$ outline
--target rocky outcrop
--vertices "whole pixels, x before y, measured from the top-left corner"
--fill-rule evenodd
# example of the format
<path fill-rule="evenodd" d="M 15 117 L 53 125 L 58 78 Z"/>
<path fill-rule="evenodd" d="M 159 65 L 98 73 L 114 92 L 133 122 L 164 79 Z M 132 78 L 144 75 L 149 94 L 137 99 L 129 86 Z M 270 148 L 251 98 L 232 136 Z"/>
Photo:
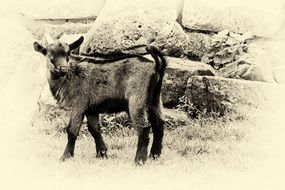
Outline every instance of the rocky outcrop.
<path fill-rule="evenodd" d="M 215 75 L 215 71 L 213 70 L 211 66 L 198 62 L 191 61 L 183 59 L 167 57 L 168 63 L 168 65 L 164 79 L 162 90 L 162 98 L 163 102 L 166 107 L 174 107 L 179 104 L 179 100 L 185 93 L 185 91 L 189 77 L 194 76 L 213 76 Z"/>
<path fill-rule="evenodd" d="M 214 2 L 210 2 L 205 0 L 189 0 L 184 2 L 182 21 L 183 26 L 190 29 L 206 31 L 216 31 L 227 30 L 238 33 L 252 32 L 255 35 L 263 37 L 267 37 L 272 36 L 279 26 L 280 22 L 280 18 L 278 14 L 277 14 L 280 10 L 281 4 L 277 2 L 273 3 L 269 2 L 262 6 L 248 2 L 223 1 L 219 0 Z M 271 9 L 267 8 L 271 6 Z M 273 12 L 270 10 L 276 10 Z"/>
<path fill-rule="evenodd" d="M 84 42 L 81 47 L 81 53 L 91 55 L 98 53 L 104 54 L 108 54 L 119 50 L 124 52 L 124 49 L 143 44 L 151 44 L 160 47 L 166 54 L 178 57 L 184 54 L 185 47 L 188 47 L 188 37 L 184 32 L 180 25 L 175 21 L 177 16 L 175 5 L 175 2 L 168 1 L 166 2 L 161 0 L 157 1 L 144 0 L 138 1 L 123 1 L 108 0 L 88 33 Z M 139 48 L 131 51 L 133 53 L 141 53 L 145 52 L 144 48 Z M 114 6 L 115 3 L 118 6 Z"/>
<path fill-rule="evenodd" d="M 43 56 L 35 53 L 32 46 L 34 39 L 30 32 L 13 19 L 0 19 L 1 23 L 7 27 L 3 28 L 0 38 L 3 45 L 0 49 L 0 53 L 1 61 L 0 66 L 1 70 L 0 81 L 0 107 L 1 119 L 0 124 L 5 131 L 4 139 L 7 144 L 18 142 L 21 136 L 21 132 L 30 128 L 33 117 L 38 108 L 37 100 L 41 93 L 42 85 L 46 82 L 45 73 L 45 61 Z M 12 152 L 16 151 L 14 147 Z"/>
<path fill-rule="evenodd" d="M 186 33 L 188 37 L 188 41 L 187 46 L 184 47 L 184 50 L 185 54 L 189 59 L 194 60 L 201 60 L 201 58 L 207 51 L 206 47 L 207 47 L 211 40 L 211 37 L 212 35 L 200 33 L 198 32 L 186 32 Z"/>
<path fill-rule="evenodd" d="M 221 77 L 208 77 L 194 76 L 189 79 L 187 85 L 186 92 L 185 92 L 188 102 L 192 109 L 189 109 L 190 112 L 194 110 L 201 113 L 209 113 L 213 112 L 223 116 L 228 113 L 235 113 L 242 116 L 246 115 L 250 109 L 257 108 L 265 110 L 269 108 L 272 104 L 277 105 L 282 102 L 284 103 L 284 99 L 281 94 L 284 93 L 285 88 L 281 85 L 267 83 L 247 81 L 242 80 L 219 78 Z"/>
<path fill-rule="evenodd" d="M 240 79 L 242 79 L 254 81 L 271 82 L 275 82 L 274 76 L 273 73 L 273 63 L 274 61 L 272 57 L 269 52 L 269 50 L 266 44 L 263 40 L 259 40 L 261 41 L 256 41 L 252 43 L 248 46 L 248 52 L 240 56 L 239 60 L 233 63 L 231 63 L 227 65 L 221 69 L 219 69 L 219 76 L 227 78 Z"/>

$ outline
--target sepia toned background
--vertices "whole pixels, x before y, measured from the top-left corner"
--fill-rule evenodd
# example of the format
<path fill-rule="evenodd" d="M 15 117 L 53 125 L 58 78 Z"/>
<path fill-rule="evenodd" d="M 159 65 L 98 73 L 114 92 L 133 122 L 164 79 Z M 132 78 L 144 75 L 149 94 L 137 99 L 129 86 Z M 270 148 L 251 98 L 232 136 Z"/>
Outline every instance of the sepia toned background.
<path fill-rule="evenodd" d="M 284 189 L 285 149 L 285 86 L 285 61 L 284 57 L 285 45 L 285 3 L 281 0 L 260 1 L 256 0 L 216 0 L 212 1 L 180 0 L 175 1 L 165 0 L 154 1 L 150 0 L 104 0 L 58 1 L 54 0 L 46 1 L 39 0 L 15 1 L 1 1 L 0 58 L 0 123 L 1 131 L 0 146 L 1 156 L 0 185 L 1 189 L 110 189 L 280 189 Z M 137 41 L 120 40 L 125 36 L 116 31 L 134 32 L 123 27 L 129 28 L 128 22 L 115 23 L 112 18 L 136 19 L 136 13 L 147 10 L 147 18 L 138 17 L 143 24 L 157 26 L 153 35 L 158 38 L 156 45 L 164 47 L 164 52 L 168 55 L 170 64 L 165 84 L 163 97 L 165 102 L 170 102 L 166 106 L 165 113 L 169 124 L 164 141 L 164 152 L 158 161 L 149 160 L 144 166 L 138 167 L 133 164 L 136 141 L 136 133 L 130 128 L 121 128 L 120 118 L 104 117 L 102 125 L 110 126 L 119 125 L 118 129 L 110 130 L 106 129 L 105 138 L 110 150 L 110 158 L 106 160 L 95 159 L 95 150 L 93 140 L 83 131 L 78 141 L 75 158 L 62 164 L 59 160 L 67 139 L 62 129 L 66 123 L 64 115 L 56 107 L 47 88 L 45 58 L 34 51 L 32 45 L 33 41 L 42 41 L 45 31 L 57 38 L 70 42 L 83 33 L 87 40 L 83 45 L 81 52 L 91 48 L 94 52 L 107 51 L 111 52 L 116 47 L 126 47 L 149 41 L 148 31 Z M 261 40 L 252 47 L 253 56 L 249 59 L 254 61 L 249 67 L 250 78 L 238 72 L 231 76 L 227 75 L 231 70 L 221 74 L 227 79 L 208 81 L 219 89 L 213 89 L 214 95 L 229 94 L 234 99 L 229 106 L 231 113 L 221 118 L 200 116 L 198 120 L 188 118 L 187 112 L 181 111 L 189 105 L 182 103 L 182 94 L 178 99 L 172 94 L 182 88 L 188 89 L 183 95 L 200 104 L 203 99 L 195 99 L 189 90 L 194 88 L 199 94 L 199 77 L 192 80 L 184 79 L 185 74 L 190 76 L 193 68 L 188 68 L 182 60 L 208 73 L 217 72 L 205 64 L 193 62 L 195 57 L 200 60 L 206 52 L 203 43 L 209 39 L 206 32 L 228 30 L 238 33 L 246 33 L 248 29 Z M 67 19 L 96 17 L 96 25 L 91 21 L 87 23 L 56 24 L 52 23 L 45 25 L 40 21 L 35 24 L 35 19 Z M 100 45 L 92 41 L 94 36 L 95 42 L 98 38 L 104 42 Z M 157 22 L 148 18 L 163 18 Z M 172 108 L 173 102 L 177 103 L 177 110 Z M 187 34 L 181 26 L 190 29 Z M 169 28 L 174 32 L 169 38 Z M 228 82 L 228 78 L 233 78 L 234 82 Z M 238 116 L 232 113 L 237 110 Z M 178 51 L 172 51 L 173 46 Z M 109 42 L 110 37 L 115 40 Z M 163 44 L 167 38 L 167 45 Z M 247 20 L 238 20 L 245 17 Z"/>

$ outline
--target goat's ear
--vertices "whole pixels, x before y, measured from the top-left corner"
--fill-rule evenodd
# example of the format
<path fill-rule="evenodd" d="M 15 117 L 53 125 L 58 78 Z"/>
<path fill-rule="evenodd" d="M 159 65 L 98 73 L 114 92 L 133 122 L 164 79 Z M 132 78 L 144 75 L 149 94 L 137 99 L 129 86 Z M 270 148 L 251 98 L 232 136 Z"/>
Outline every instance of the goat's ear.
<path fill-rule="evenodd" d="M 82 35 L 79 39 L 74 42 L 70 44 L 69 45 L 70 50 L 72 50 L 80 46 L 82 43 L 84 39 L 84 38 Z"/>
<path fill-rule="evenodd" d="M 41 45 L 37 42 L 34 42 L 33 44 L 35 51 L 42 53 L 44 55 L 46 55 L 47 51 L 46 53 L 46 48 Z"/>

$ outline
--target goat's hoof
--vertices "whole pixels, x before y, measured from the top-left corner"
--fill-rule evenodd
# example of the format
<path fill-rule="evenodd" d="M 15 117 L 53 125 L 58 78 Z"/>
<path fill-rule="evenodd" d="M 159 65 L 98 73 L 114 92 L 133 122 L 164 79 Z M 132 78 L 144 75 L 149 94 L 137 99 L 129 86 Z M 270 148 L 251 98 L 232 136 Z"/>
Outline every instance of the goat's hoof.
<path fill-rule="evenodd" d="M 61 156 L 60 161 L 62 161 L 63 162 L 68 159 L 74 156 L 70 153 L 65 153 Z"/>
<path fill-rule="evenodd" d="M 155 160 L 159 158 L 160 156 L 160 154 L 153 154 L 151 153 L 149 157 Z"/>
<path fill-rule="evenodd" d="M 96 158 L 106 158 L 107 160 L 108 156 L 107 155 L 107 151 L 103 150 L 97 152 Z"/>
<path fill-rule="evenodd" d="M 138 166 L 144 165 L 147 159 L 147 156 L 140 156 L 142 157 L 137 156 L 135 159 L 135 164 Z"/>
<path fill-rule="evenodd" d="M 141 166 L 145 164 L 145 161 L 144 161 L 140 159 L 141 160 L 135 160 L 135 165 L 137 166 Z"/>

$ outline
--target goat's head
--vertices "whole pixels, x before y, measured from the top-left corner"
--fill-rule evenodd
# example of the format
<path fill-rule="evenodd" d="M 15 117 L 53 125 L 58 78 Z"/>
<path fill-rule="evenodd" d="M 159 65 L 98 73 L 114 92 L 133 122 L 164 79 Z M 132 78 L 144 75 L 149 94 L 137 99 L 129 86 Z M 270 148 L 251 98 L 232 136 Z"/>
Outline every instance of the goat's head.
<path fill-rule="evenodd" d="M 33 46 L 34 46 L 35 51 L 39 52 L 44 55 L 47 59 L 47 63 L 49 68 L 51 72 L 61 73 L 65 73 L 70 67 L 69 59 L 70 53 L 70 51 L 80 46 L 84 39 L 82 35 L 79 39 L 70 44 L 58 41 L 53 41 L 55 42 L 50 43 L 45 47 L 38 43 L 39 42 L 34 42 Z"/>

